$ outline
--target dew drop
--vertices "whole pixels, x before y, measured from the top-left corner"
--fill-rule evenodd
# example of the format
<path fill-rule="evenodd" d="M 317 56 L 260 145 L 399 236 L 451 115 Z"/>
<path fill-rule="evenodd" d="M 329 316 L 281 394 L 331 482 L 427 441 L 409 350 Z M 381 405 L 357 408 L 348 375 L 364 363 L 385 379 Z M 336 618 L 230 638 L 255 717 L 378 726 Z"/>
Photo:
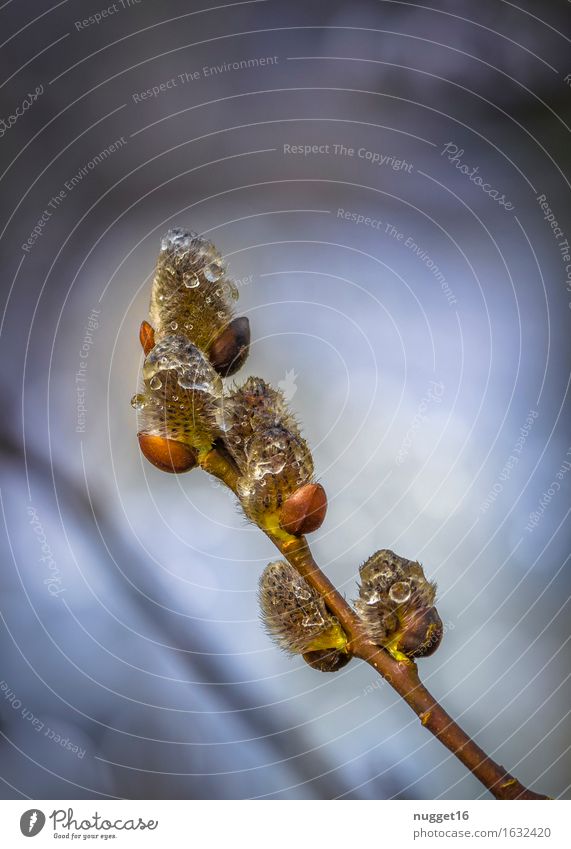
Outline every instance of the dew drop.
<path fill-rule="evenodd" d="M 301 620 L 302 627 L 315 629 L 320 627 L 324 623 L 324 619 L 320 612 L 316 609 L 313 613 L 308 615 Z"/>
<path fill-rule="evenodd" d="M 183 285 L 187 288 L 192 289 L 197 288 L 200 284 L 200 280 L 197 274 L 192 271 L 190 271 L 183 274 Z"/>
<path fill-rule="evenodd" d="M 227 287 L 229 296 L 235 301 L 239 299 L 239 291 L 237 285 L 232 281 L 228 281 Z"/>
<path fill-rule="evenodd" d="M 409 583 L 405 581 L 397 582 L 392 585 L 389 591 L 389 596 L 392 601 L 397 604 L 402 604 L 408 601 L 411 595 L 411 588 Z"/>
<path fill-rule="evenodd" d="M 146 400 L 144 395 L 140 394 L 135 394 L 131 399 L 131 405 L 134 409 L 138 410 L 142 410 L 146 405 Z"/>
<path fill-rule="evenodd" d="M 154 376 L 150 381 L 150 388 L 154 390 L 159 390 L 162 386 L 162 382 L 158 376 Z"/>
<path fill-rule="evenodd" d="M 170 323 L 170 327 L 173 331 L 177 330 L 178 326 L 178 324 L 175 320 Z"/>

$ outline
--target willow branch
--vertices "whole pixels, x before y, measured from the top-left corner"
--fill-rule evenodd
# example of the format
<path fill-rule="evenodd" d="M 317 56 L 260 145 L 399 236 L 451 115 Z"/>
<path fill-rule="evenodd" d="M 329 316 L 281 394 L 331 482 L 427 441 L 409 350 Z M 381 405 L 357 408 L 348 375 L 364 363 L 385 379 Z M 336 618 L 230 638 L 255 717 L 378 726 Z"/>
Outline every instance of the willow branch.
<path fill-rule="evenodd" d="M 348 650 L 355 656 L 369 664 L 404 700 L 419 718 L 422 725 L 445 745 L 497 799 L 514 800 L 518 799 L 537 800 L 550 798 L 526 788 L 502 766 L 489 757 L 450 716 L 420 681 L 416 664 L 411 660 L 397 661 L 384 649 L 371 642 L 366 636 L 358 616 L 316 563 L 305 538 L 286 534 L 278 534 L 261 527 L 284 557 L 322 597 L 331 613 L 340 621 L 349 639 Z M 203 454 L 198 460 L 202 468 L 222 481 L 236 494 L 238 471 L 233 462 L 221 446 Z"/>

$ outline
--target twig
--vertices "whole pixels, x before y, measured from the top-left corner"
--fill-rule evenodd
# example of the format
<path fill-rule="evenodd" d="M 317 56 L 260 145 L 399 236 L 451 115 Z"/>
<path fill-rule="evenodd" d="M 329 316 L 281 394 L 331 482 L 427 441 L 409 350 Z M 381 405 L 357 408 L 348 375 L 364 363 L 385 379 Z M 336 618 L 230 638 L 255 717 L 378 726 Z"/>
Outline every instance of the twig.
<path fill-rule="evenodd" d="M 361 622 L 351 607 L 317 565 L 305 538 L 291 535 L 284 532 L 277 533 L 261 528 L 289 562 L 323 598 L 329 610 L 341 623 L 349 639 L 348 648 L 353 655 L 368 663 L 387 681 L 417 715 L 424 727 L 440 740 L 497 799 L 513 800 L 518 799 L 537 800 L 550 798 L 528 789 L 486 754 L 445 711 L 420 681 L 416 664 L 411 660 L 396 660 L 384 649 L 374 644 L 366 637 Z M 224 450 L 215 448 L 199 456 L 199 462 L 202 468 L 222 481 L 235 493 L 238 471 Z"/>

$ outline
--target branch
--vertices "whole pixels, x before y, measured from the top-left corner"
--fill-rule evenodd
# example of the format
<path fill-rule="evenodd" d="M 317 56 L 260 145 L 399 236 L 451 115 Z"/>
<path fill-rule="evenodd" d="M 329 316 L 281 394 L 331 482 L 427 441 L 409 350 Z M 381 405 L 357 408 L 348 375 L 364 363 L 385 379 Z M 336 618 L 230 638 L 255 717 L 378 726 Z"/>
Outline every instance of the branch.
<path fill-rule="evenodd" d="M 353 655 L 368 663 L 406 702 L 419 718 L 423 726 L 447 747 L 497 799 L 513 800 L 518 799 L 537 800 L 550 798 L 528 789 L 483 751 L 448 714 L 420 681 L 416 664 L 411 660 L 397 661 L 384 649 L 374 644 L 366 637 L 361 622 L 351 607 L 317 565 L 305 538 L 283 533 L 277 534 L 265 528 L 261 528 L 287 560 L 322 597 L 331 613 L 337 617 L 349 639 L 348 648 Z M 199 463 L 202 468 L 222 481 L 236 494 L 238 470 L 223 448 L 218 447 L 199 455 Z"/>
<path fill-rule="evenodd" d="M 434 605 L 435 586 L 427 581 L 419 565 L 386 551 L 377 551 L 360 569 L 362 579 L 356 613 L 316 564 L 304 535 L 321 526 L 328 502 L 322 486 L 313 482 L 313 458 L 283 395 L 257 377 L 225 396 L 221 378 L 233 375 L 249 355 L 250 331 L 247 317 L 234 318 L 235 287 L 225 276 L 225 262 L 214 245 L 191 231 L 173 227 L 162 239 L 151 295 L 150 314 L 154 327 L 144 320 L 138 335 L 146 356 L 143 372 L 145 393 L 134 395 L 131 406 L 141 411 L 139 444 L 146 459 L 165 472 L 182 473 L 198 465 L 227 485 L 237 495 L 246 515 L 267 535 L 290 564 L 276 564 L 289 572 L 295 586 L 285 587 L 283 598 L 275 588 L 286 585 L 269 576 L 267 593 L 274 608 L 283 602 L 294 627 L 304 607 L 295 601 L 312 589 L 320 621 L 327 607 L 337 632 L 302 654 L 312 666 L 333 644 L 343 665 L 353 655 L 371 665 L 407 703 L 427 728 L 499 799 L 547 799 L 527 789 L 493 760 L 456 724 L 421 683 L 413 657 L 425 656 L 438 646 L 443 626 Z M 382 570 L 375 574 L 381 556 L 389 556 Z M 387 574 L 395 576 L 387 591 Z M 229 404 L 228 411 L 221 409 L 225 397 Z M 414 585 L 414 601 L 407 606 Z"/>

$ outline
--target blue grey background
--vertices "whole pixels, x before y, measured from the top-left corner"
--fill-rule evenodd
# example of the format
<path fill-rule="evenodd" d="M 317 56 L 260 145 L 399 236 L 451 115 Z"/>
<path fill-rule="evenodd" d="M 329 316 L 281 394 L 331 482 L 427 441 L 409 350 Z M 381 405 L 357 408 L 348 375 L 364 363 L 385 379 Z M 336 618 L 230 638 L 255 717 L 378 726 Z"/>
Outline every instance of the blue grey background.
<path fill-rule="evenodd" d="M 0 116 L 7 120 L 38 85 L 44 92 L 0 138 L 1 185 L 3 538 L 0 577 L 0 794 L 6 798 L 481 798 L 486 792 L 422 727 L 400 699 L 357 660 L 333 677 L 279 654 L 258 624 L 257 577 L 274 552 L 260 532 L 244 523 L 230 496 L 202 474 L 164 476 L 140 458 L 130 397 L 137 389 L 142 358 L 137 340 L 160 238 L 169 225 L 190 226 L 214 239 L 240 283 L 239 309 L 250 317 L 254 342 L 243 375 L 259 374 L 283 386 L 302 422 L 330 501 L 327 521 L 310 539 L 319 563 L 350 600 L 359 564 L 385 546 L 421 561 L 438 584 L 445 642 L 420 670 L 432 692 L 494 758 L 542 793 L 571 797 L 569 642 L 569 341 L 570 293 L 558 244 L 536 197 L 542 194 L 571 240 L 569 135 L 571 18 L 568 3 L 440 2 L 429 8 L 405 2 L 202 3 L 144 1 L 83 26 L 103 5 L 82 0 L 10 2 L 0 5 Z M 442 154 L 448 143 L 515 207 L 507 211 Z M 85 432 L 78 432 L 76 375 L 91 311 L 99 311 L 86 347 Z M 21 249 L 52 197 L 66 191 L 31 250 Z M 206 75 L 202 68 L 274 56 L 267 65 Z M 121 137 L 125 141 L 68 191 L 64 184 Z M 360 157 L 360 148 L 407 162 L 399 171 Z M 283 152 L 292 144 L 329 146 L 329 151 L 305 156 Z M 177 84 L 139 103 L 132 97 L 174 78 Z M 339 209 L 374 219 L 373 227 L 343 218 Z M 354 148 L 355 156 L 335 155 L 333 144 Z"/>

